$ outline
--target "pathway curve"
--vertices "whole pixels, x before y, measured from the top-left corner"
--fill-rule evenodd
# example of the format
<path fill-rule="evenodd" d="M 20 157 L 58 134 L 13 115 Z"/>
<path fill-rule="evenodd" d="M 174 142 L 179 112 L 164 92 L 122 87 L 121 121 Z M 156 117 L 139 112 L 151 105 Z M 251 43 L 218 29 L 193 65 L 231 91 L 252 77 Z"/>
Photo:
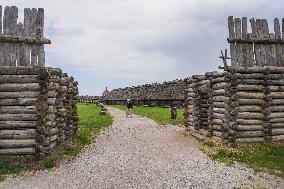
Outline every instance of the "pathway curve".
<path fill-rule="evenodd" d="M 26 189 L 30 188 L 37 189 L 75 189 L 80 188 L 85 189 L 92 188 L 96 189 L 105 188 L 119 188 L 123 189 L 132 188 L 195 188 L 229 188 L 241 186 L 242 187 L 247 186 L 251 183 L 257 187 L 256 181 L 261 187 L 276 188 L 284 188 L 283 181 L 269 180 L 263 177 L 254 174 L 251 170 L 239 165 L 235 167 L 229 167 L 221 163 L 214 162 L 198 149 L 198 145 L 195 140 L 181 134 L 184 128 L 172 126 L 160 126 L 149 119 L 134 115 L 134 118 L 126 118 L 124 112 L 111 108 L 110 112 L 114 118 L 113 126 L 107 129 L 98 137 L 96 142 L 85 149 L 80 156 L 71 162 L 64 163 L 57 167 L 50 170 L 38 171 L 35 173 L 26 173 L 22 176 L 15 178 L 9 178 L 0 184 L 0 188 Z"/>

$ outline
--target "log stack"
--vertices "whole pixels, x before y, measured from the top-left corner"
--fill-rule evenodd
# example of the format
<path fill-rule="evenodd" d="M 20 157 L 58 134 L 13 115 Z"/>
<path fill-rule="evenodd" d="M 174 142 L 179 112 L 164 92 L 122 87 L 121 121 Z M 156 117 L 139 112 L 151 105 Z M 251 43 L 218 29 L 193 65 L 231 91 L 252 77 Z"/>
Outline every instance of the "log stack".
<path fill-rule="evenodd" d="M 209 130 L 212 135 L 212 138 L 218 141 L 220 141 L 224 143 L 227 143 L 227 136 L 223 133 L 227 133 L 228 128 L 226 126 L 229 124 L 225 124 L 226 104 L 228 100 L 228 98 L 225 93 L 225 89 L 227 85 L 224 75 L 224 73 L 216 72 L 207 72 L 206 75 L 210 81 L 210 89 L 211 87 L 210 99 L 209 116 L 211 117 L 210 120 Z"/>
<path fill-rule="evenodd" d="M 77 127 L 77 117 L 76 106 L 78 90 L 77 84 L 72 77 L 68 77 L 67 74 L 62 74 L 61 69 L 36 67 L 1 67 L 0 74 L 0 154 L 15 154 L 19 155 L 30 154 L 35 155 L 40 159 L 51 153 L 61 142 L 72 136 Z"/>
<path fill-rule="evenodd" d="M 185 114 L 185 124 L 186 130 L 191 131 L 189 130 L 193 131 L 195 130 L 194 127 L 194 118 L 193 114 L 194 110 L 193 109 L 193 101 L 196 96 L 193 90 L 193 79 L 189 78 L 188 78 L 184 81 L 186 82 L 185 93 L 185 101 L 184 105 L 185 111 L 184 116 Z"/>
<path fill-rule="evenodd" d="M 36 139 L 37 119 L 37 98 L 40 93 L 40 85 L 38 81 L 37 70 L 31 69 L 25 69 L 10 67 L 1 67 L 0 72 L 0 154 L 35 154 Z"/>
<path fill-rule="evenodd" d="M 194 76 L 188 79 L 188 84 L 186 92 L 186 101 L 187 105 L 186 112 L 186 123 L 188 130 L 193 131 L 204 137 L 212 137 L 217 140 L 221 141 L 229 146 L 234 147 L 241 143 L 245 143 L 271 141 L 280 141 L 284 140 L 284 67 L 252 67 L 248 68 L 242 67 L 227 67 L 223 73 L 213 72 L 209 72 L 204 76 Z"/>
<path fill-rule="evenodd" d="M 188 130 L 190 130 L 192 134 L 196 137 L 203 140 L 203 136 L 210 136 L 209 128 L 210 118 L 208 113 L 209 111 L 208 106 L 209 108 L 210 86 L 210 81 L 203 75 L 195 75 L 191 78 L 187 79 L 187 83 L 186 96 L 187 97 L 185 115 L 187 116 L 186 119 L 187 124 L 186 125 Z"/>

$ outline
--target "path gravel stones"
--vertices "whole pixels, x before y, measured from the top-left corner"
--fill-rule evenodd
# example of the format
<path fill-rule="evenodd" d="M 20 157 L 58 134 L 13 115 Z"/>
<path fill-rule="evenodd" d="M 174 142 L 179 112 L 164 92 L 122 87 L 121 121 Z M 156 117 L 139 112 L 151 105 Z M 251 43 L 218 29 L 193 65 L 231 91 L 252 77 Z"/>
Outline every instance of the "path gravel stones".
<path fill-rule="evenodd" d="M 105 188 L 119 188 L 123 189 L 132 188 L 159 188 L 163 189 L 168 188 L 231 188 L 235 187 L 248 188 L 256 187 L 279 188 L 284 188 L 283 180 L 267 179 L 266 176 L 254 174 L 252 170 L 246 168 L 240 165 L 233 167 L 229 167 L 221 163 L 212 161 L 203 153 L 198 148 L 198 143 L 193 139 L 187 136 L 182 135 L 183 128 L 174 126 L 160 126 L 148 119 L 134 115 L 134 118 L 126 118 L 124 112 L 114 109 L 109 109 L 114 118 L 114 122 L 112 127 L 105 130 L 97 139 L 95 143 L 86 148 L 80 156 L 71 162 L 66 162 L 57 167 L 50 170 L 39 171 L 35 173 L 26 173 L 22 176 L 15 178 L 9 178 L 0 184 L 0 188 L 25 189 L 31 188 L 36 189 L 85 189 L 92 188 L 96 189 Z"/>

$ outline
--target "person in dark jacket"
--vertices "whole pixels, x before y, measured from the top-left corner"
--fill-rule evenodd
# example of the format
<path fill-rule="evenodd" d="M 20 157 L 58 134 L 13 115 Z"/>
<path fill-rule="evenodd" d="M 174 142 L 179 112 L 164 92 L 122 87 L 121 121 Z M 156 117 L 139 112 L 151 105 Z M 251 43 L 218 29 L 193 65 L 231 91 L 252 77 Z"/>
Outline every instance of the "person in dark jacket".
<path fill-rule="evenodd" d="M 127 105 L 126 117 L 130 116 L 132 119 L 132 114 L 133 106 L 132 101 L 131 103 L 130 99 L 127 99 L 127 102 L 126 107 Z"/>
<path fill-rule="evenodd" d="M 171 108 L 171 119 L 176 119 L 177 117 L 177 107 L 174 105 L 172 105 Z"/>

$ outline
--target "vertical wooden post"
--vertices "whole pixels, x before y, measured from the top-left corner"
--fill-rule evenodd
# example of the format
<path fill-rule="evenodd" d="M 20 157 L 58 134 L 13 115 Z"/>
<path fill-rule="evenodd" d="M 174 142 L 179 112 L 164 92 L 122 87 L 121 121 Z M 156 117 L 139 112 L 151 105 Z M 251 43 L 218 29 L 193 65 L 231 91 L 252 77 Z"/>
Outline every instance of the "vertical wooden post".
<path fill-rule="evenodd" d="M 9 14 L 10 20 L 9 18 L 10 22 L 10 35 L 15 36 L 17 35 L 17 26 L 18 12 L 18 8 L 14 6 L 11 6 L 9 12 L 10 10 L 10 16 Z M 10 55 L 9 59 L 10 61 L 9 65 L 12 66 L 16 66 L 16 58 L 17 44 L 13 44 L 11 43 L 9 44 L 10 48 Z"/>
<path fill-rule="evenodd" d="M 244 38 L 245 39 L 247 35 L 247 17 L 243 17 L 242 20 L 242 38 Z"/>
<path fill-rule="evenodd" d="M 244 66 L 242 65 L 243 63 L 243 57 L 242 48 L 243 44 L 237 43 L 235 45 L 235 53 L 237 66 Z M 235 18 L 235 26 L 236 38 L 240 38 L 242 37 L 241 24 L 241 19 L 239 18 Z"/>
<path fill-rule="evenodd" d="M 0 43 L 0 66 L 4 65 L 4 58 L 3 49 L 3 45 L 4 44 Z M 2 28 L 2 7 L 0 4 L 0 37 L 3 33 Z"/>
<path fill-rule="evenodd" d="M 2 6 L 0 4 L 0 34 L 1 36 L 3 32 L 2 29 Z"/>
<path fill-rule="evenodd" d="M 280 23 L 278 18 L 275 18 L 274 21 L 274 25 L 275 39 L 281 39 L 281 34 Z M 276 66 L 279 66 L 281 63 L 281 45 L 277 44 L 275 46 L 276 50 L 275 48 L 276 53 L 275 51 L 276 58 L 275 56 L 276 59 L 275 60 Z"/>
<path fill-rule="evenodd" d="M 235 37 L 234 24 L 234 20 L 233 16 L 229 16 L 228 19 L 228 24 L 229 34 L 229 38 L 231 38 Z"/>
<path fill-rule="evenodd" d="M 31 33 L 29 34 L 33 37 L 37 37 L 36 32 L 37 34 L 37 16 L 38 12 L 36 8 L 35 10 L 34 7 L 31 11 L 31 29 L 30 27 Z M 31 66 L 37 66 L 38 64 L 37 56 L 38 52 L 38 45 L 28 45 L 30 46 L 31 54 Z"/>
<path fill-rule="evenodd" d="M 24 45 L 21 44 L 17 44 L 16 48 L 17 48 L 16 52 L 17 66 L 21 65 L 20 64 L 21 61 L 22 63 L 22 56 L 23 58 L 22 54 L 24 53 L 23 50 L 22 46 Z M 17 36 L 24 36 L 24 25 L 20 22 L 19 24 L 18 22 L 17 29 Z"/>
<path fill-rule="evenodd" d="M 31 19 L 32 21 L 31 14 L 31 9 L 27 8 L 25 8 L 24 11 L 24 36 L 27 37 L 31 37 Z M 22 66 L 29 66 L 30 64 L 30 45 L 26 44 L 23 44 L 22 47 L 23 48 L 22 50 L 23 54 L 22 52 L 21 57 L 22 55 L 21 60 L 22 60 L 19 64 Z"/>
<path fill-rule="evenodd" d="M 277 39 L 281 38 L 280 23 L 278 18 L 275 18 L 274 21 L 274 31 Z"/>

